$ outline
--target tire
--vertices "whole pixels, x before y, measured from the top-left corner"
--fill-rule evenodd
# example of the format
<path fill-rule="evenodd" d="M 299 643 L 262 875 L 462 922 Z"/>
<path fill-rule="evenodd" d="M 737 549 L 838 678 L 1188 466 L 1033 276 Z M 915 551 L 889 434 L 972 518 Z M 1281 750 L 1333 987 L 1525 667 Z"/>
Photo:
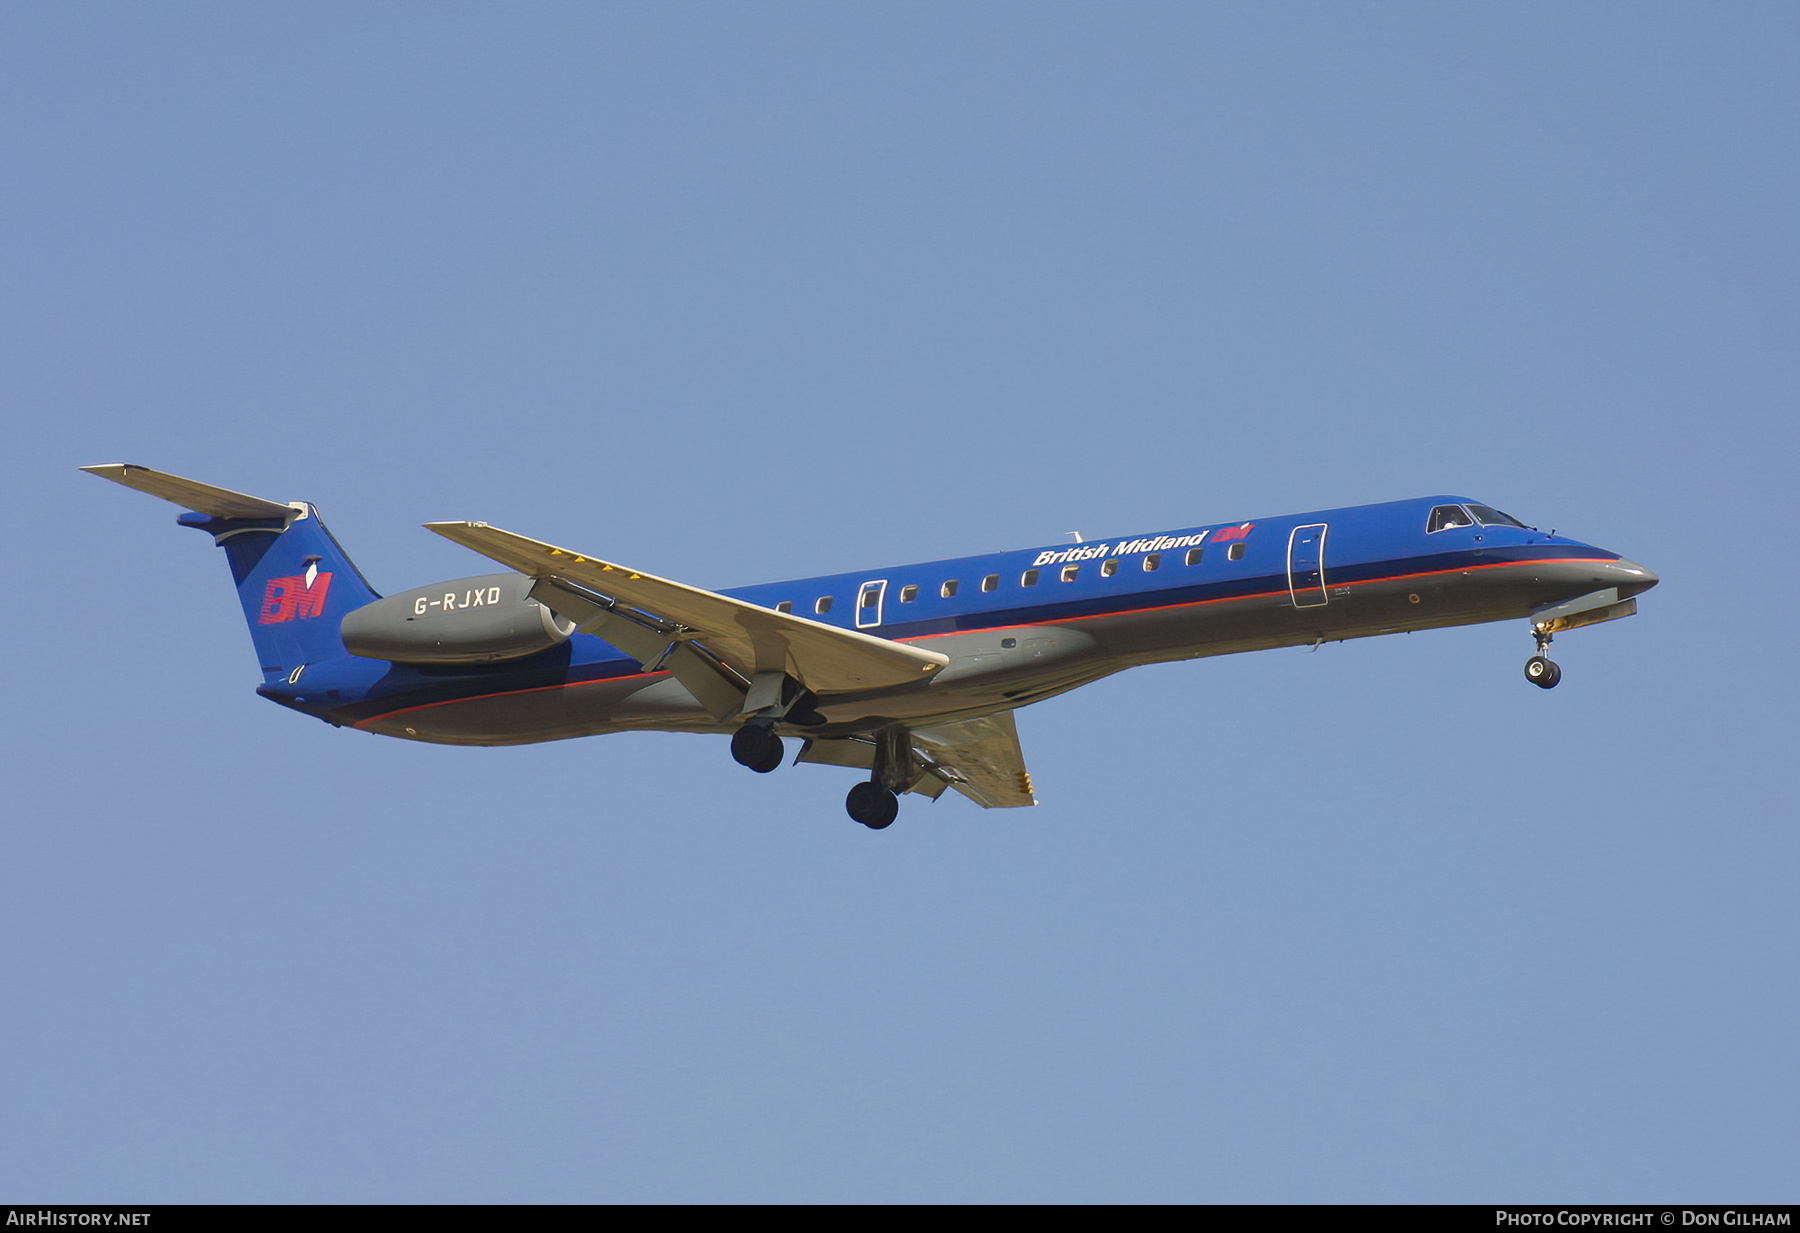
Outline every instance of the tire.
<path fill-rule="evenodd" d="M 898 798 L 893 792 L 867 781 L 853 785 L 846 799 L 846 810 L 853 820 L 873 830 L 885 829 L 896 819 L 898 810 Z"/>
<path fill-rule="evenodd" d="M 769 729 L 753 725 L 746 725 L 733 734 L 731 741 L 731 753 L 736 762 L 758 773 L 768 773 L 780 766 L 784 756 L 783 742 Z"/>

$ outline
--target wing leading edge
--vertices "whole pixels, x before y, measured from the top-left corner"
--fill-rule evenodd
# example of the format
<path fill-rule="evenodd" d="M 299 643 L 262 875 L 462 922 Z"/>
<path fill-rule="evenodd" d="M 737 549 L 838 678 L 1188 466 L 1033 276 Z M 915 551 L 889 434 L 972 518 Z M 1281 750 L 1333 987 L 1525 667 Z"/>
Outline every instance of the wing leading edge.
<path fill-rule="evenodd" d="M 663 631 L 646 630 L 640 645 L 660 650 L 693 643 L 749 684 L 762 674 L 786 673 L 818 695 L 890 688 L 926 681 L 950 662 L 946 656 L 756 605 L 541 542 L 477 522 L 424 523 L 428 529 L 544 583 L 532 592 L 547 606 L 602 637 L 643 660 L 638 647 L 621 644 L 633 636 L 619 625 L 624 618 L 595 618 L 595 606 L 577 593 L 583 590 L 652 617 L 671 627 Z M 558 581 L 572 584 L 578 591 L 557 587 Z"/>
<path fill-rule="evenodd" d="M 541 542 L 477 522 L 437 522 L 426 528 L 539 581 L 531 593 L 553 610 L 651 666 L 668 668 L 720 720 L 756 709 L 758 678 L 784 672 L 818 695 L 899 687 L 926 680 L 950 663 L 947 656 L 756 605 Z M 947 785 L 987 808 L 1036 805 L 1011 712 L 917 727 L 910 740 L 929 765 L 912 790 L 936 797 Z M 862 740 L 812 741 L 800 760 L 872 766 L 874 745 Z M 714 664 L 742 680 L 732 683 L 719 675 Z"/>

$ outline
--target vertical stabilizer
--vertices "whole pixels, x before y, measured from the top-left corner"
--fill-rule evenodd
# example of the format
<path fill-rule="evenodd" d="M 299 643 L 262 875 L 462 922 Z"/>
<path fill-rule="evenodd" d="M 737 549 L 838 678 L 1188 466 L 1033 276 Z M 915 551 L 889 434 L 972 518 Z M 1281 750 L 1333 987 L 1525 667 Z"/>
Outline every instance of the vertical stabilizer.
<path fill-rule="evenodd" d="M 131 464 L 109 464 L 81 469 L 185 507 L 178 524 L 208 532 L 225 552 L 266 680 L 291 678 L 305 665 L 345 655 L 338 630 L 344 614 L 379 598 L 308 503 L 275 503 Z"/>

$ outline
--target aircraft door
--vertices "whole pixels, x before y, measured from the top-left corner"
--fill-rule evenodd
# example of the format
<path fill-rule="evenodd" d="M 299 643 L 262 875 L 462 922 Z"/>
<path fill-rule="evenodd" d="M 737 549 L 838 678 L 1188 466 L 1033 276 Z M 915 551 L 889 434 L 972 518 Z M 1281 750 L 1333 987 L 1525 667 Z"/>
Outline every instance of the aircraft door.
<path fill-rule="evenodd" d="M 872 628 L 880 625 L 882 620 L 882 608 L 887 580 L 864 582 L 859 589 L 855 612 L 855 624 L 857 628 Z"/>
<path fill-rule="evenodd" d="M 1291 597 L 1296 608 L 1323 606 L 1328 602 L 1323 575 L 1323 551 L 1328 524 L 1311 524 L 1295 528 L 1291 534 L 1288 550 L 1288 573 Z"/>

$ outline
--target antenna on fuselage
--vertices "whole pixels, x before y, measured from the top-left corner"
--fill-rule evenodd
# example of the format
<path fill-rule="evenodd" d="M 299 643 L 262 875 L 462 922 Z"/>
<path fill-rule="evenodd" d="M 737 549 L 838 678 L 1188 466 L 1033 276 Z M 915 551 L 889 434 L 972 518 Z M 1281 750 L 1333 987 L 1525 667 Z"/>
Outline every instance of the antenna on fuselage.
<path fill-rule="evenodd" d="M 1071 535 L 1078 544 L 1085 542 L 1082 535 L 1079 531 L 1066 531 L 1065 534 Z"/>

